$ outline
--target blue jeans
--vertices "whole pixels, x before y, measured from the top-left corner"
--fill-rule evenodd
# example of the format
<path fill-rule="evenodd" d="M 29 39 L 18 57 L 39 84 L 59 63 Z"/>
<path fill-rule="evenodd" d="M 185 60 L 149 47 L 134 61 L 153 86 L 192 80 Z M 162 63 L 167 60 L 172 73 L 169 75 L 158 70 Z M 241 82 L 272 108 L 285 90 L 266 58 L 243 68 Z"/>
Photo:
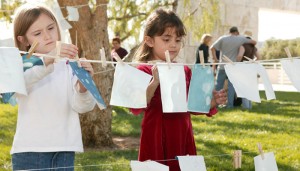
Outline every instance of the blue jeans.
<path fill-rule="evenodd" d="M 12 166 L 14 171 L 19 170 L 28 170 L 32 169 L 36 171 L 38 170 L 43 171 L 74 171 L 74 166 L 75 152 L 26 152 L 22 153 L 16 153 L 12 155 Z"/>
<path fill-rule="evenodd" d="M 224 69 L 218 69 L 217 76 L 217 81 L 216 79 L 217 84 L 216 85 L 216 89 L 217 91 L 221 90 L 224 86 L 225 79 L 227 79 L 227 75 Z M 228 84 L 227 101 L 227 108 L 232 108 L 234 107 L 233 103 L 234 105 L 234 96 L 235 92 L 234 88 L 232 84 L 229 80 L 228 78 Z"/>

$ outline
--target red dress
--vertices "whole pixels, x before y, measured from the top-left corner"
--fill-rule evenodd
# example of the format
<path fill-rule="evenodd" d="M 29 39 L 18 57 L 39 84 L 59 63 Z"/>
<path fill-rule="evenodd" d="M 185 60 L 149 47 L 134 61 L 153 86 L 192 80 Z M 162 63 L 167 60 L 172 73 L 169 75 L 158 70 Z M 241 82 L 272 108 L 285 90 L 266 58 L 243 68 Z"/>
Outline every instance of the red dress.
<path fill-rule="evenodd" d="M 141 137 L 140 141 L 139 158 L 140 161 L 151 160 L 157 161 L 162 160 L 175 159 L 176 156 L 185 155 L 196 155 L 196 148 L 193 133 L 190 113 L 187 112 L 183 113 L 163 113 L 162 106 L 161 98 L 160 87 L 158 87 L 151 101 L 145 109 L 131 109 L 131 112 L 136 115 L 144 111 L 144 116 L 142 122 Z M 170 171 L 180 171 L 179 165 L 177 160 L 173 160 L 171 161 L 160 161 L 160 163 L 164 164 L 169 166 Z M 191 78 L 191 70 L 186 66 L 184 67 L 186 78 L 186 87 L 188 93 L 188 90 Z M 137 67 L 137 68 L 151 75 L 152 75 L 151 66 L 147 65 L 141 65 Z M 211 116 L 217 113 L 216 108 L 212 108 L 207 116 Z"/>

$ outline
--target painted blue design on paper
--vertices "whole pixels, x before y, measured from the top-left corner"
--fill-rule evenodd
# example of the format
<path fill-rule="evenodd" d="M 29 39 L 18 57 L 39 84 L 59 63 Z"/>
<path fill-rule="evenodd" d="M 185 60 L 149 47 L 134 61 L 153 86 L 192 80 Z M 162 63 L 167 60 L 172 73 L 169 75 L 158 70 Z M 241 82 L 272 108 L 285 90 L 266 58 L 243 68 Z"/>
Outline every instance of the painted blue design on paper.
<path fill-rule="evenodd" d="M 78 66 L 77 62 L 69 62 L 70 65 L 73 71 L 79 80 L 84 86 L 93 96 L 95 98 L 100 109 L 105 109 L 106 107 L 106 106 L 103 99 L 100 94 L 96 86 L 96 85 L 93 80 L 89 73 L 83 68 L 79 67 Z"/>
<path fill-rule="evenodd" d="M 214 88 L 214 77 L 212 69 L 210 66 L 204 66 L 204 67 L 200 64 L 195 64 L 192 71 L 192 76 L 189 89 L 188 98 L 188 111 L 194 112 L 209 113 L 210 109 L 212 96 L 212 92 Z"/>

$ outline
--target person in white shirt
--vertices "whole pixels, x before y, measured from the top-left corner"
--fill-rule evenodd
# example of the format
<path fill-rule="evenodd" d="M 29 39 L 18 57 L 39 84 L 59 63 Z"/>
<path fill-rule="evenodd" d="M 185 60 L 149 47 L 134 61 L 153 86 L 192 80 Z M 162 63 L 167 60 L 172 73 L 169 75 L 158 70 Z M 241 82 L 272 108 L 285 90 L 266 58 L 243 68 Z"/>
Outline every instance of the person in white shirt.
<path fill-rule="evenodd" d="M 26 70 L 24 75 L 28 96 L 17 95 L 17 101 L 19 105 L 18 114 L 17 126 L 11 151 L 12 157 L 12 164 L 13 170 L 48 169 L 52 169 L 61 170 L 58 168 L 64 168 L 64 170 L 74 170 L 74 164 L 75 152 L 83 152 L 83 147 L 79 117 L 79 113 L 84 113 L 93 110 L 96 103 L 92 96 L 73 73 L 69 64 L 62 60 L 55 63 L 53 58 L 44 58 L 42 60 L 44 65 L 36 65 Z M 58 23 L 51 11 L 45 7 L 39 6 L 34 6 L 26 4 L 20 7 L 15 14 L 14 25 L 14 37 L 16 46 L 21 50 L 27 51 L 35 40 L 39 43 L 35 52 L 45 54 L 52 53 L 56 47 L 56 41 L 60 41 L 60 35 Z M 75 45 L 69 44 L 62 44 L 60 54 L 60 56 L 72 59 L 77 55 L 78 49 Z M 81 66 L 93 76 L 93 69 L 90 63 L 85 62 L 81 62 Z"/>

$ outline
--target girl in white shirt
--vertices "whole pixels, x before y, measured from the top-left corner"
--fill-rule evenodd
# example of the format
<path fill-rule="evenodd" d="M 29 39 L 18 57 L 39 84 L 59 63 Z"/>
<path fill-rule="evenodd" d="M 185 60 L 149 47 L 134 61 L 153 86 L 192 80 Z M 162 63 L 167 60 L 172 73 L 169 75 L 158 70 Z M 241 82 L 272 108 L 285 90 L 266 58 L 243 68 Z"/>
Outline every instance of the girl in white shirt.
<path fill-rule="evenodd" d="M 78 113 L 84 113 L 92 110 L 95 105 L 95 101 L 92 96 L 72 72 L 71 68 L 64 60 L 54 63 L 53 59 L 47 58 L 43 58 L 43 65 L 37 65 L 27 69 L 24 73 L 25 80 L 28 96 L 17 95 L 17 100 L 19 104 L 17 126 L 11 151 L 13 170 L 27 170 L 34 169 L 49 170 L 55 168 L 58 170 L 62 169 L 67 170 L 74 170 L 74 162 L 75 152 L 82 152 L 83 150 L 81 131 Z M 57 21 L 50 10 L 41 6 L 34 6 L 26 4 L 20 7 L 15 14 L 14 25 L 14 34 L 15 44 L 20 50 L 27 51 L 35 40 L 39 43 L 35 52 L 46 54 L 55 51 L 56 43 L 61 38 Z M 69 44 L 62 44 L 61 49 L 60 56 L 72 59 L 77 55 L 78 49 L 75 45 Z M 83 68 L 93 75 L 93 69 L 90 63 L 84 62 L 80 62 Z"/>

